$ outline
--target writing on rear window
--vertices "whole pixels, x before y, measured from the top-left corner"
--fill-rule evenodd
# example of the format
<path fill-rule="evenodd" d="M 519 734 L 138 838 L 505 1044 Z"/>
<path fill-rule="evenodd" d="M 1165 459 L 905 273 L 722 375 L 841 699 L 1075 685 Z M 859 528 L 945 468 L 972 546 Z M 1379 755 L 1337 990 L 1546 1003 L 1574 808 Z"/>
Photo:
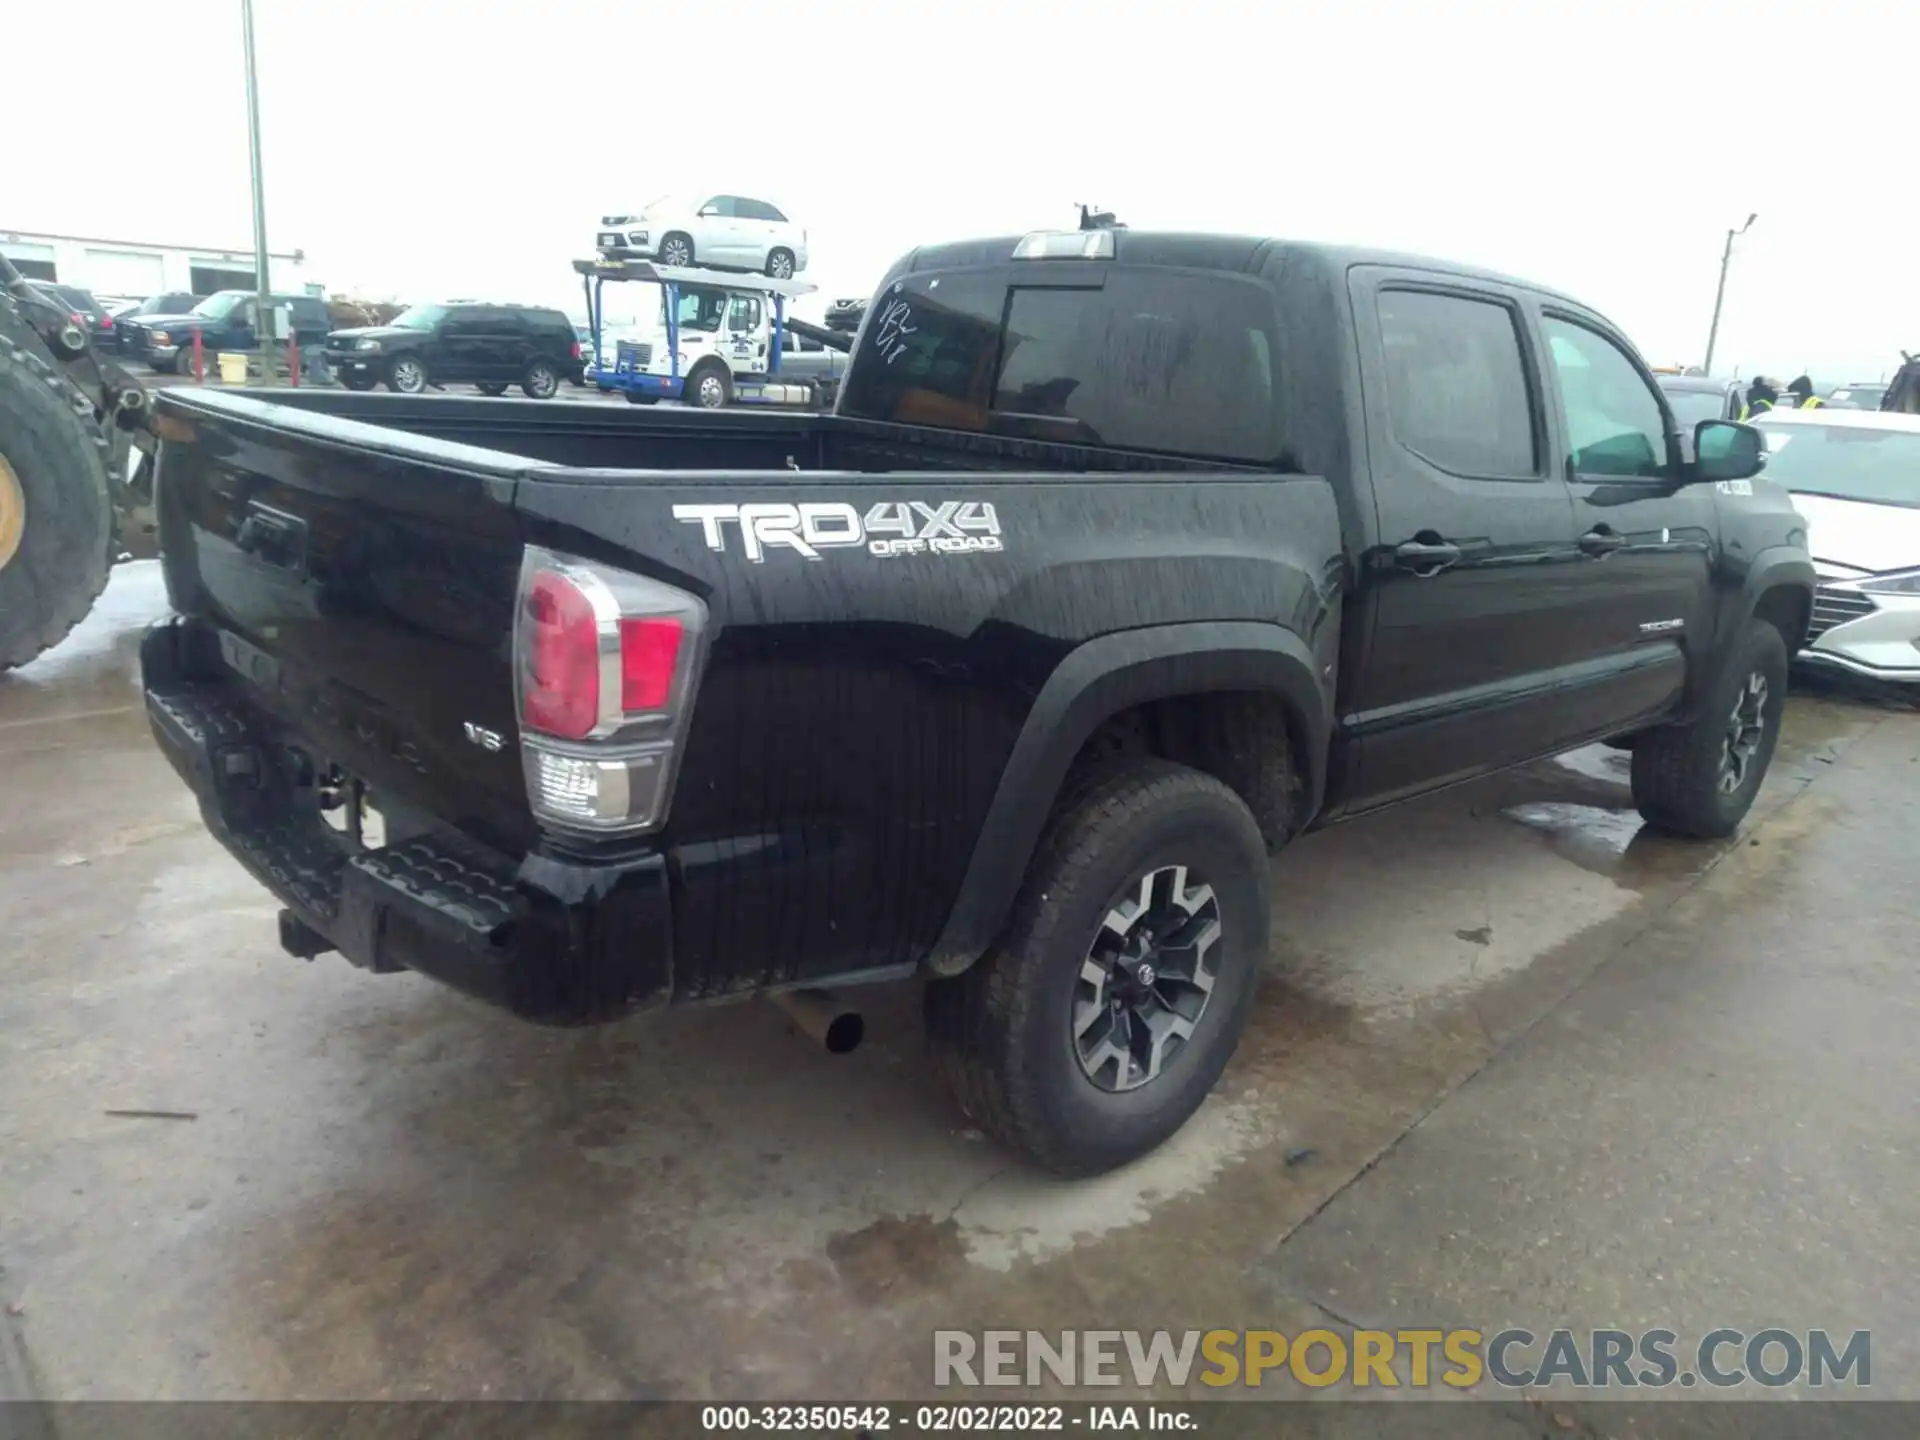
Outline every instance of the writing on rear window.
<path fill-rule="evenodd" d="M 700 526 L 708 550 L 726 554 L 728 526 L 736 532 L 741 552 L 750 563 L 764 563 L 770 550 L 787 549 L 810 561 L 822 560 L 822 550 L 861 546 L 880 559 L 911 555 L 960 555 L 1002 552 L 1004 547 L 995 505 L 980 501 L 884 501 L 873 504 L 863 513 L 846 502 L 714 504 L 676 504 L 671 508 L 675 520 Z"/>

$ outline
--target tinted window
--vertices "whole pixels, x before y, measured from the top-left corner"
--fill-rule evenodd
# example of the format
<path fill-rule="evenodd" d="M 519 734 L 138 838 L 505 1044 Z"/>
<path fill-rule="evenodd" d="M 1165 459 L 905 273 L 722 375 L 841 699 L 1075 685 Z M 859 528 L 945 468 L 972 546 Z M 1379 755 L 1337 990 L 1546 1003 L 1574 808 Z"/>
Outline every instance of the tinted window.
<path fill-rule="evenodd" d="M 77 287 L 51 284 L 42 284 L 38 288 L 71 311 L 97 318 L 102 312 L 90 293 Z"/>
<path fill-rule="evenodd" d="M 1713 391 L 1666 389 L 1666 398 L 1677 423 L 1690 432 L 1699 421 L 1727 419 L 1728 405 L 1724 393 Z"/>
<path fill-rule="evenodd" d="M 1532 405 L 1514 317 L 1508 306 L 1494 301 L 1406 290 L 1385 290 L 1378 299 L 1391 425 L 1398 442 L 1436 466 L 1463 475 L 1503 478 L 1531 478 L 1538 472 Z"/>
<path fill-rule="evenodd" d="M 771 205 L 761 201 L 739 197 L 736 201 L 736 213 L 742 217 L 763 221 L 784 222 L 786 218 L 780 211 Z"/>
<path fill-rule="evenodd" d="M 704 212 L 727 217 L 734 217 L 739 214 L 737 199 L 731 196 L 716 196 L 711 198 L 700 208 Z"/>
<path fill-rule="evenodd" d="M 1583 325 L 1549 315 L 1544 323 L 1551 363 L 1567 420 L 1573 472 L 1620 478 L 1659 478 L 1667 473 L 1666 423 L 1656 395 L 1627 354 L 1609 339 Z"/>
<path fill-rule="evenodd" d="M 446 306 L 434 305 L 422 305 L 409 308 L 387 323 L 395 327 L 427 331 L 431 331 L 450 314 Z"/>
<path fill-rule="evenodd" d="M 294 300 L 292 308 L 292 313 L 296 324 L 303 327 L 326 326 L 329 322 L 329 317 L 323 302 L 311 298 Z"/>
<path fill-rule="evenodd" d="M 190 313 L 208 319 L 223 319 L 249 298 L 244 291 L 222 291 L 209 296 L 197 304 Z"/>
<path fill-rule="evenodd" d="M 1258 464 L 1283 463 L 1273 375 L 1278 351 L 1265 290 L 1253 282 L 1113 266 L 1102 289 L 1007 285 L 1004 277 L 965 275 L 913 279 L 882 297 L 869 312 L 846 408 L 873 418 L 1004 432 Z"/>
<path fill-rule="evenodd" d="M 467 336 L 473 336 L 485 333 L 491 328 L 487 322 L 487 309 L 479 306 L 458 306 L 449 308 L 442 318 L 439 328 L 443 334 Z"/>

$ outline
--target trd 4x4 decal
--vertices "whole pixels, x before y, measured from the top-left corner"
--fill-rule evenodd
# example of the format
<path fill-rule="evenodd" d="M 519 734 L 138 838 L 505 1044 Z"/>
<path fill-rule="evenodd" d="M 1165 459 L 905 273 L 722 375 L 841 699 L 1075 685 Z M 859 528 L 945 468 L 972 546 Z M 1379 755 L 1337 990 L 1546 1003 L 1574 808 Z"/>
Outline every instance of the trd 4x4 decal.
<path fill-rule="evenodd" d="M 821 560 L 821 550 L 861 545 L 878 558 L 917 554 L 952 555 L 1003 551 L 1001 529 L 993 503 L 980 501 L 880 502 L 872 505 L 863 516 L 852 504 L 841 502 L 714 504 L 675 504 L 671 510 L 676 521 L 700 525 L 709 550 L 725 553 L 727 524 L 737 525 L 743 553 L 750 563 L 764 563 L 769 548 L 788 547 L 808 560 Z"/>

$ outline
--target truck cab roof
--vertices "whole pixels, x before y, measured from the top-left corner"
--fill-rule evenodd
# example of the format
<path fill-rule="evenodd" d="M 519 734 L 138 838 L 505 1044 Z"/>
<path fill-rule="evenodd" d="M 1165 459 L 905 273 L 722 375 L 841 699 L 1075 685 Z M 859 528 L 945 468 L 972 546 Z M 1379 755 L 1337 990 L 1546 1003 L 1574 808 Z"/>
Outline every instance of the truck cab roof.
<path fill-rule="evenodd" d="M 1354 245 L 1218 233 L 1114 229 L 1095 233 L 1112 236 L 1113 252 L 1108 263 L 1202 269 L 1273 276 L 1305 267 L 1333 277 L 1362 264 L 1464 276 L 1529 290 L 1583 310 L 1589 307 L 1569 296 L 1533 281 L 1441 258 Z M 1024 235 L 1003 235 L 916 248 L 896 265 L 891 275 L 1010 264 Z M 1089 233 L 1061 231 L 1062 236 Z"/>

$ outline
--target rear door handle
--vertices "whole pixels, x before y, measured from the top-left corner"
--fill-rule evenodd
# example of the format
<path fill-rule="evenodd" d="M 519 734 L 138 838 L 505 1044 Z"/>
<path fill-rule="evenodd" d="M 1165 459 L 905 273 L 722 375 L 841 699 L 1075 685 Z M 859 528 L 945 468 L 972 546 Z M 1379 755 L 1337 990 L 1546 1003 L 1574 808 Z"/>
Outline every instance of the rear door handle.
<path fill-rule="evenodd" d="M 1601 558 L 1625 547 L 1628 542 L 1625 537 L 1604 528 L 1597 528 L 1582 535 L 1578 543 L 1582 552 L 1590 557 Z"/>
<path fill-rule="evenodd" d="M 1415 540 L 1399 544 L 1394 551 L 1395 562 L 1402 568 L 1423 576 L 1436 574 L 1460 561 L 1463 553 L 1458 545 L 1446 541 L 1428 542 Z"/>

